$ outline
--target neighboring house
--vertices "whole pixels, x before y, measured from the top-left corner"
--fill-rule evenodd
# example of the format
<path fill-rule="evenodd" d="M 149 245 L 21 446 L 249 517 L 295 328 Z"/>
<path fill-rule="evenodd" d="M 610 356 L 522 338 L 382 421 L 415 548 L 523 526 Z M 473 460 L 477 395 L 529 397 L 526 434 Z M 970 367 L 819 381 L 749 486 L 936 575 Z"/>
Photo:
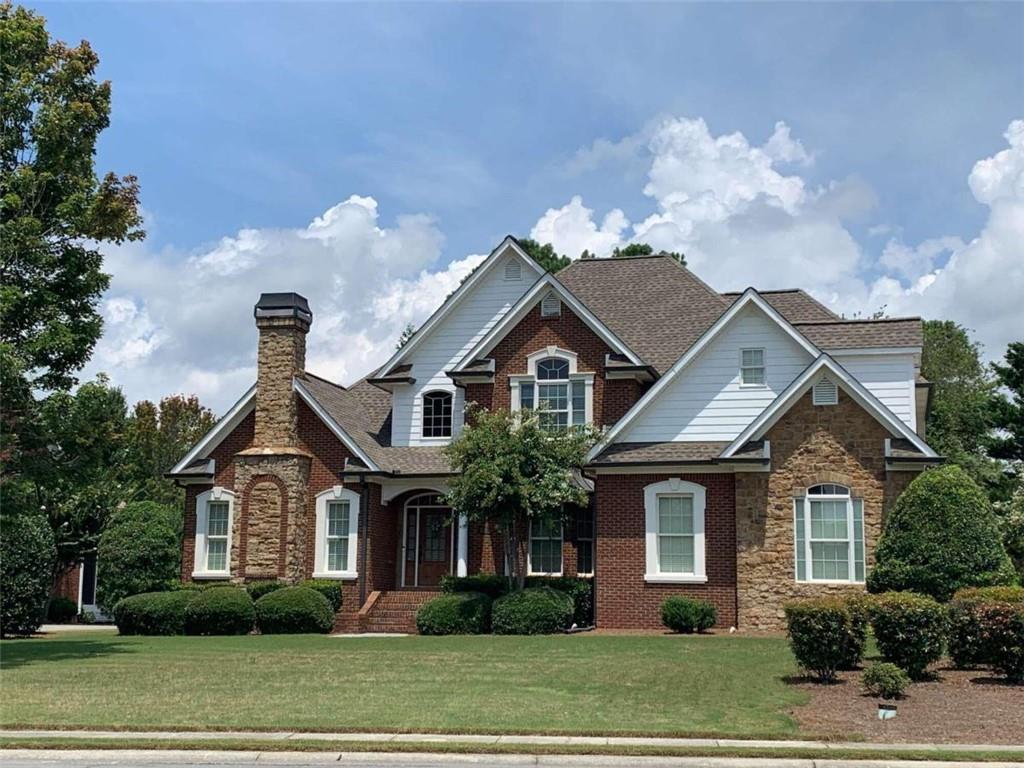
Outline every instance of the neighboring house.
<path fill-rule="evenodd" d="M 562 527 L 533 527 L 528 546 L 529 573 L 594 577 L 597 627 L 657 628 L 661 601 L 675 593 L 712 600 L 723 627 L 778 629 L 784 603 L 793 597 L 862 588 L 887 508 L 918 471 L 940 460 L 922 438 L 928 387 L 918 375 L 923 333 L 920 319 L 846 320 L 798 290 L 719 294 L 669 257 L 579 260 L 555 275 L 546 273 L 508 237 L 384 366 L 346 389 L 305 371 L 305 336 L 314 318 L 305 298 L 292 293 L 262 295 L 254 310 L 259 335 L 257 382 L 170 473 L 187 490 L 183 580 L 339 579 L 345 595 L 337 629 L 410 629 L 415 606 L 432 593 L 443 575 L 504 571 L 499 540 L 482 525 L 451 524 L 443 498 L 451 472 L 442 450 L 463 428 L 466 403 L 514 410 L 532 408 L 552 427 L 588 423 L 604 429 L 583 479 L 592 488 L 590 509 Z"/>

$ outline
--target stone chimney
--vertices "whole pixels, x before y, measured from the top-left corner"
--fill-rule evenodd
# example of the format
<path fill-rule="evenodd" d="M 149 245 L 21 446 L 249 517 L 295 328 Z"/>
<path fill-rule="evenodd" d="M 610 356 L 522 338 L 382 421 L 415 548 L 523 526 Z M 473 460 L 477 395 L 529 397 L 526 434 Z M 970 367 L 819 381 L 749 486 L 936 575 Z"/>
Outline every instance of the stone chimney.
<path fill-rule="evenodd" d="M 307 299 L 296 293 L 263 293 L 253 309 L 259 334 L 254 449 L 293 448 L 298 444 L 297 404 L 292 382 L 294 377 L 304 371 L 306 338 L 313 317 Z"/>

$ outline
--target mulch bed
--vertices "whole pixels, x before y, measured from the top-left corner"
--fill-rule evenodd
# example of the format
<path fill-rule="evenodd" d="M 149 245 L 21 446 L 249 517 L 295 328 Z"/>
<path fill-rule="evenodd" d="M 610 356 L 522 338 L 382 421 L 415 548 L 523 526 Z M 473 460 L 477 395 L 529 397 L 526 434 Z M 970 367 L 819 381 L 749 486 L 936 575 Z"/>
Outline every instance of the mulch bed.
<path fill-rule="evenodd" d="M 1024 744 L 1024 686 L 1011 686 L 985 669 L 962 671 L 939 665 L 934 669 L 935 679 L 911 684 L 902 700 L 894 702 L 898 708 L 896 717 L 887 721 L 877 720 L 877 705 L 881 700 L 865 694 L 862 689 L 859 671 L 840 673 L 840 681 L 832 685 L 821 685 L 804 678 L 794 678 L 789 682 L 811 693 L 811 702 L 792 711 L 803 731 L 817 735 L 841 737 L 857 733 L 869 741 L 903 743 Z"/>

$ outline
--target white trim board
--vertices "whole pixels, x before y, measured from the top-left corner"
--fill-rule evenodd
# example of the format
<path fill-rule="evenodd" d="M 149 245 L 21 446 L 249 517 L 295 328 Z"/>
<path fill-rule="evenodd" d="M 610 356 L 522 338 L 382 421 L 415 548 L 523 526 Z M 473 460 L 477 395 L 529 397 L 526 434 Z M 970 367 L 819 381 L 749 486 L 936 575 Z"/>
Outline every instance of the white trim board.
<path fill-rule="evenodd" d="M 552 274 L 548 273 L 537 280 L 519 300 L 463 358 L 455 367 L 456 372 L 463 370 L 467 365 L 490 352 L 504 337 L 506 333 L 526 316 L 536 304 L 543 300 L 546 291 L 554 291 L 565 304 L 612 349 L 624 355 L 635 365 L 643 365 L 641 359 L 616 335 L 564 286 Z"/>
<path fill-rule="evenodd" d="M 380 471 L 380 469 L 356 443 L 351 437 L 320 404 L 298 378 L 293 378 L 293 389 L 300 397 L 331 431 L 356 457 L 360 459 L 370 471 Z"/>
<path fill-rule="evenodd" d="M 825 369 L 835 377 L 840 388 L 891 432 L 907 439 L 927 457 L 937 457 L 936 453 L 925 443 L 912 430 L 837 362 L 826 353 L 821 353 L 751 424 L 722 452 L 721 457 L 726 458 L 731 456 L 751 439 L 756 439 L 773 426 L 813 385 L 814 378 Z"/>
<path fill-rule="evenodd" d="M 234 430 L 241 422 L 255 407 L 256 386 L 254 383 L 249 389 L 215 425 L 195 445 L 167 474 L 173 475 L 182 471 L 193 462 L 216 448 L 230 432 Z"/>
<path fill-rule="evenodd" d="M 630 409 L 595 445 L 588 454 L 587 460 L 592 461 L 609 445 L 633 423 L 637 418 L 681 372 L 693 362 L 698 356 L 738 314 L 751 304 L 759 308 L 804 349 L 816 358 L 822 352 L 800 333 L 753 288 L 748 288 L 700 337 L 647 392 Z"/>

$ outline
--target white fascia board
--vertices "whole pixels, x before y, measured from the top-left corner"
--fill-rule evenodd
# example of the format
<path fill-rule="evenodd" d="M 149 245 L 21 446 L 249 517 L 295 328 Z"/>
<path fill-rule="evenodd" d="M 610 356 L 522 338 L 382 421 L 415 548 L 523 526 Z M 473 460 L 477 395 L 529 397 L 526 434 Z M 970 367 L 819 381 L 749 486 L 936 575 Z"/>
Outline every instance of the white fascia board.
<path fill-rule="evenodd" d="M 833 356 L 840 355 L 844 356 L 851 355 L 898 355 L 919 354 L 923 351 L 921 347 L 856 347 L 854 348 L 830 348 L 826 351 Z"/>
<path fill-rule="evenodd" d="M 183 471 L 187 466 L 216 448 L 228 434 L 236 428 L 239 424 L 255 407 L 255 401 L 256 385 L 254 384 L 211 429 L 168 473 L 172 475 Z"/>
<path fill-rule="evenodd" d="M 826 353 L 822 354 L 806 368 L 720 455 L 726 459 L 747 442 L 765 433 L 813 385 L 813 380 L 821 371 L 826 370 L 836 377 L 841 388 L 885 427 L 908 440 L 927 457 L 938 456 L 929 446 L 843 367 Z"/>
<path fill-rule="evenodd" d="M 482 278 L 510 250 L 522 258 L 537 275 L 545 275 L 545 270 L 523 250 L 511 236 L 507 236 L 488 256 L 425 322 L 415 333 L 409 342 L 400 349 L 382 366 L 377 371 L 385 373 L 408 356 L 431 331 L 471 292 L 473 288 Z"/>
<path fill-rule="evenodd" d="M 372 471 L 380 471 L 379 467 L 370 459 L 351 437 L 321 405 L 299 379 L 293 379 L 293 388 L 301 398 L 342 443 Z"/>
<path fill-rule="evenodd" d="M 592 461 L 628 427 L 660 394 L 719 334 L 743 309 L 752 304 L 756 306 L 779 325 L 795 342 L 813 356 L 817 357 L 822 352 L 799 332 L 780 314 L 752 288 L 748 288 L 701 336 L 673 365 L 594 446 L 588 454 L 587 460 Z"/>
<path fill-rule="evenodd" d="M 579 317 L 611 348 L 624 355 L 635 365 L 643 365 L 639 357 L 563 285 L 552 274 L 548 273 L 539 279 L 501 319 L 464 357 L 454 369 L 458 372 L 475 360 L 485 355 L 493 349 L 511 328 L 525 317 L 546 291 L 554 291 L 569 308 Z"/>

